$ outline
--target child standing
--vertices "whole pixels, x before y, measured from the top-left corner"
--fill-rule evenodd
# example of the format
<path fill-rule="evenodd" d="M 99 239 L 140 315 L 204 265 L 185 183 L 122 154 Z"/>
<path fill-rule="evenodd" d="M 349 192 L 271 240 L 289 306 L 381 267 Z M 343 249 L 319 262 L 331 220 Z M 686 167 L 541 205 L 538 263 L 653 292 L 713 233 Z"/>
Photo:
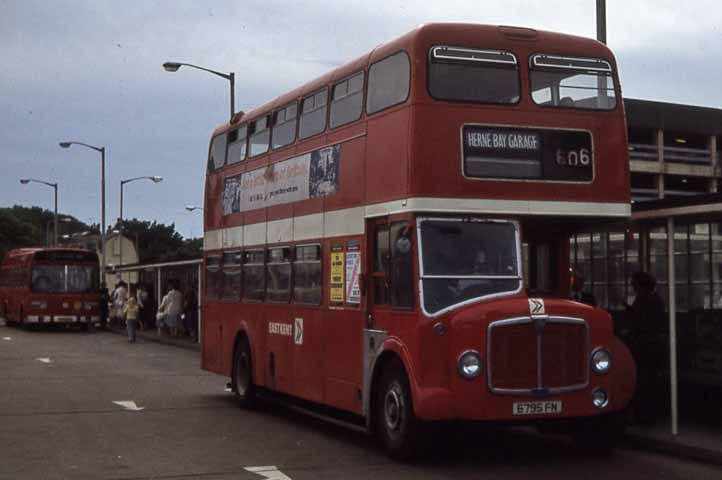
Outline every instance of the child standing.
<path fill-rule="evenodd" d="M 135 343 L 136 339 L 136 333 L 138 322 L 140 308 L 136 298 L 136 292 L 134 288 L 131 288 L 130 294 L 123 309 L 124 316 L 125 316 L 128 339 L 128 343 Z"/>

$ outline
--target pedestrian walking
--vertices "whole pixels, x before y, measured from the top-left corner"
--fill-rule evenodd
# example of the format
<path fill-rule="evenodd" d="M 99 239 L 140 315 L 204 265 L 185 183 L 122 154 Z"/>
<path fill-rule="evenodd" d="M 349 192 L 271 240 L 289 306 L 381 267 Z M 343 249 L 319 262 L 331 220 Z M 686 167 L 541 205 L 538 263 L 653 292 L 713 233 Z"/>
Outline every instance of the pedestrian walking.
<path fill-rule="evenodd" d="M 123 308 L 123 315 L 125 319 L 129 343 L 135 343 L 136 339 L 136 332 L 138 324 L 139 313 L 140 309 L 137 300 L 135 288 L 131 287 L 130 294 Z"/>

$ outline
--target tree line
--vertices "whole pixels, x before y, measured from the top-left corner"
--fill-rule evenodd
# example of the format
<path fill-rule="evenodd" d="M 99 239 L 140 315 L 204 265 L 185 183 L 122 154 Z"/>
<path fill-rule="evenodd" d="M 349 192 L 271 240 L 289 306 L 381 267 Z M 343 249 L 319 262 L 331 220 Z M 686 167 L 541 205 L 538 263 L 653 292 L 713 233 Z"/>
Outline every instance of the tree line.
<path fill-rule="evenodd" d="M 175 223 L 168 225 L 154 221 L 132 219 L 123 221 L 123 225 L 117 223 L 109 228 L 109 232 L 122 229 L 125 236 L 136 242 L 141 263 L 174 261 L 201 257 L 202 239 L 185 239 L 175 229 Z M 52 211 L 35 206 L 29 207 L 16 205 L 8 208 L 0 208 L 0 261 L 10 249 L 32 247 L 42 247 L 53 244 L 54 215 Z M 63 221 L 59 223 L 59 237 L 68 234 L 69 238 L 58 238 L 61 246 L 72 242 L 74 237 L 81 235 L 99 235 L 100 229 L 98 224 L 87 224 L 70 215 L 58 214 Z"/>

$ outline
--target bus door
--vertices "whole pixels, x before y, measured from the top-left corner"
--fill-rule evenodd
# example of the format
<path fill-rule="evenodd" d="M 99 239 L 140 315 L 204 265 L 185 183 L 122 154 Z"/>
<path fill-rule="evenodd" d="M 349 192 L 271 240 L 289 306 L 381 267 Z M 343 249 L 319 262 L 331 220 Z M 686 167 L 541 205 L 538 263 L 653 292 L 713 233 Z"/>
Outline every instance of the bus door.
<path fill-rule="evenodd" d="M 415 242 L 411 218 L 383 218 L 368 221 L 367 228 L 369 250 L 368 271 L 368 307 L 366 327 L 364 331 L 364 395 L 370 391 L 370 378 L 376 356 L 384 338 L 388 336 L 399 336 L 410 339 L 416 324 L 417 314 L 415 308 L 416 292 L 414 278 L 414 262 Z"/>
<path fill-rule="evenodd" d="M 534 223 L 524 224 L 522 241 L 523 247 L 523 263 L 525 283 L 528 293 L 536 295 L 547 295 L 559 297 L 569 297 L 569 246 L 567 230 L 564 228 Z"/>

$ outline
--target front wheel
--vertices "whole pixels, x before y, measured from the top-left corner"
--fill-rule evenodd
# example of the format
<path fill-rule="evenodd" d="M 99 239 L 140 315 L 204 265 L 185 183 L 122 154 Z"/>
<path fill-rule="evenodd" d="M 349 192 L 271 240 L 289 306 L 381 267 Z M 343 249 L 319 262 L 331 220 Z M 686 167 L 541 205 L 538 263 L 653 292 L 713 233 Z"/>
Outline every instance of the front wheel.
<path fill-rule="evenodd" d="M 234 360 L 232 382 L 232 389 L 241 407 L 246 408 L 252 407 L 255 399 L 255 391 L 253 382 L 251 353 L 248 340 L 245 338 L 240 339 L 236 348 L 234 356 Z"/>
<path fill-rule="evenodd" d="M 406 460 L 413 458 L 418 452 L 422 440 L 421 425 L 414 415 L 412 400 L 408 379 L 403 367 L 398 361 L 394 361 L 382 373 L 376 390 L 373 413 L 375 432 L 389 455 L 395 459 Z"/>

